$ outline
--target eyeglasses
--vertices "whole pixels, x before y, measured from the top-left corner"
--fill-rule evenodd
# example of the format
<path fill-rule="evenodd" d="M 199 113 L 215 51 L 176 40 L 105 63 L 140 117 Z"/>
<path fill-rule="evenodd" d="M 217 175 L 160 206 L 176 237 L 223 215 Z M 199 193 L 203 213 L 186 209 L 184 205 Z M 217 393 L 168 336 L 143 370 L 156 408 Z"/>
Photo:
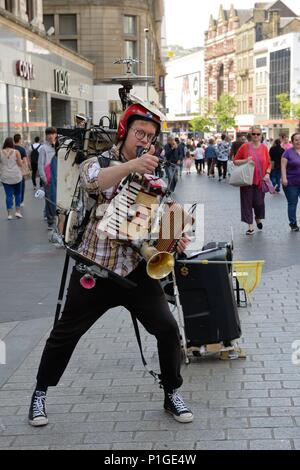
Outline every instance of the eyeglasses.
<path fill-rule="evenodd" d="M 259 136 L 262 134 L 260 133 L 252 133 L 252 136 Z"/>
<path fill-rule="evenodd" d="M 130 128 L 134 133 L 137 140 L 142 141 L 147 135 L 147 140 L 149 143 L 153 141 L 156 135 L 157 134 L 147 134 L 144 130 L 136 128 Z"/>

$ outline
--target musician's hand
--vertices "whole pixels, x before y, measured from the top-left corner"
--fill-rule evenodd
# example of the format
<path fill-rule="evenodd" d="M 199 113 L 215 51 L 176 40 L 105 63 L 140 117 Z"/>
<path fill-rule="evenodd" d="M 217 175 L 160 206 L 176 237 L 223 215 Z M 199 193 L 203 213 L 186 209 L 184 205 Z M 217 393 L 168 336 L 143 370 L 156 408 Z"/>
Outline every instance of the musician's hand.
<path fill-rule="evenodd" d="M 159 158 L 151 153 L 146 153 L 148 154 L 145 154 L 140 157 L 130 161 L 131 166 L 131 170 L 134 174 L 134 172 L 141 174 L 153 173 L 157 167 L 159 162 Z"/>
<path fill-rule="evenodd" d="M 184 252 L 187 248 L 191 240 L 187 235 L 183 235 L 182 239 L 180 240 L 179 241 L 177 245 L 177 252 L 180 253 Z"/>

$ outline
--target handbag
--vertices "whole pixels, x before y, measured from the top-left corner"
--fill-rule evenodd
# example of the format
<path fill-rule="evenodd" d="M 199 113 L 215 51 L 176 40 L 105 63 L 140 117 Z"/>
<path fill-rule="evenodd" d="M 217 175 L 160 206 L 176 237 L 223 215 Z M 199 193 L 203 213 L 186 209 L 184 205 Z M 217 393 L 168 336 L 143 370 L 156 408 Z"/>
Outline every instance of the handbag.
<path fill-rule="evenodd" d="M 273 194 L 275 193 L 275 189 L 270 179 L 266 180 L 264 180 L 262 174 L 262 170 L 260 162 L 257 154 L 256 151 L 252 145 L 252 147 L 257 163 L 258 169 L 259 171 L 262 184 L 262 186 L 261 188 L 263 193 L 268 193 Z"/>
<path fill-rule="evenodd" d="M 27 160 L 23 160 L 22 162 L 22 166 L 21 170 L 23 178 L 25 178 L 31 175 L 31 171 L 27 162 Z"/>
<path fill-rule="evenodd" d="M 229 184 L 233 186 L 238 187 L 251 186 L 253 183 L 253 181 L 255 166 L 252 162 L 248 162 L 244 164 L 239 166 L 235 166 L 232 172 L 229 180 Z"/>
<path fill-rule="evenodd" d="M 263 180 L 262 183 L 262 191 L 263 193 L 267 193 L 274 194 L 275 193 L 275 189 L 271 181 L 272 180 Z"/>

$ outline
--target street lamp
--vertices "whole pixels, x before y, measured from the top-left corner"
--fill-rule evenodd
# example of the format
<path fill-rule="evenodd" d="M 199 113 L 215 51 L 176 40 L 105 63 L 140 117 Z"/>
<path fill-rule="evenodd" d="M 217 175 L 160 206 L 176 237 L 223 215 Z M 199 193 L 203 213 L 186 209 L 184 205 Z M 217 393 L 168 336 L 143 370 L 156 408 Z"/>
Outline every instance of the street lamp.
<path fill-rule="evenodd" d="M 145 38 L 145 76 L 148 77 L 148 34 L 149 30 L 148 28 L 144 28 Z M 147 103 L 149 100 L 149 86 L 147 78 L 146 80 L 146 97 Z"/>

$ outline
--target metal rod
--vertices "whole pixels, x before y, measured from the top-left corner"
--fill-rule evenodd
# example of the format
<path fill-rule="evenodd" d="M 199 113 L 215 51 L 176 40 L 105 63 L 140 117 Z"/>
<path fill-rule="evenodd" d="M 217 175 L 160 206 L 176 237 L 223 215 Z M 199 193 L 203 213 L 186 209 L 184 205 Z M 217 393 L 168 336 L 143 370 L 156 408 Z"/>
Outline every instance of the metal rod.
<path fill-rule="evenodd" d="M 199 260 L 176 260 L 176 263 L 185 264 L 195 264 L 210 265 L 208 264 L 216 265 L 220 264 L 221 265 L 225 264 L 226 265 L 228 264 L 233 265 L 238 263 L 245 264 L 249 264 L 250 265 L 254 263 L 258 263 L 265 264 L 264 260 L 244 261 L 239 260 L 233 261 L 219 261 Z"/>

